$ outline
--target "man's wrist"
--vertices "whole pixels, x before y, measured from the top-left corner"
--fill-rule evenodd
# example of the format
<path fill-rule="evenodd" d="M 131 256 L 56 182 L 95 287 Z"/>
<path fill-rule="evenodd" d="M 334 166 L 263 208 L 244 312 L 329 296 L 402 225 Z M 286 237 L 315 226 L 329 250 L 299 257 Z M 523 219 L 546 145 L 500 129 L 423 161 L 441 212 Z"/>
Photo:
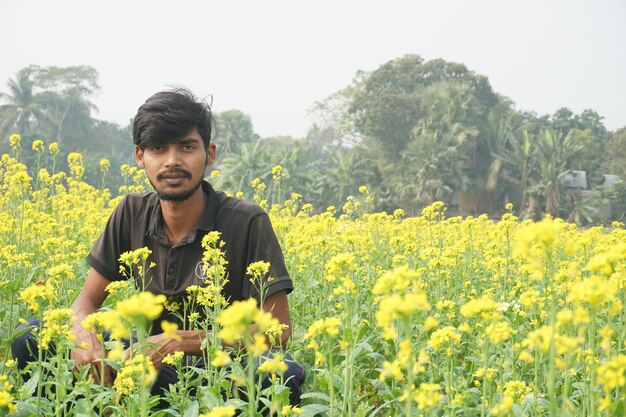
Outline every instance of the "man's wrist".
<path fill-rule="evenodd" d="M 202 343 L 206 336 L 206 332 L 202 331 L 186 330 L 177 330 L 176 335 L 180 337 L 179 345 L 181 349 L 180 350 L 189 355 L 200 356 L 202 353 Z"/>

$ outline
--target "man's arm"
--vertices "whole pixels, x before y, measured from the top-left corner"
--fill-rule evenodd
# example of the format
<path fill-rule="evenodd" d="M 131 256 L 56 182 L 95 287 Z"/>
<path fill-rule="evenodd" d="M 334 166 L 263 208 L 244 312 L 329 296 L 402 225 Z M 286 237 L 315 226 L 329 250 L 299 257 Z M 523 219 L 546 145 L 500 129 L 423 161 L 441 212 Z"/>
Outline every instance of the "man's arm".
<path fill-rule="evenodd" d="M 100 360 L 103 355 L 100 344 L 95 335 L 85 329 L 82 325 L 82 321 L 90 314 L 98 310 L 102 305 L 108 294 L 105 290 L 110 281 L 95 270 L 91 268 L 88 273 L 86 280 L 79 294 L 71 306 L 76 319 L 73 329 L 73 332 L 76 338 L 75 342 L 78 348 L 72 350 L 71 357 L 77 366 L 91 363 L 94 367 L 92 375 L 97 382 L 100 378 L 101 373 L 100 366 Z M 105 383 L 112 383 L 112 377 L 111 370 L 107 367 L 105 370 Z"/>
<path fill-rule="evenodd" d="M 151 352 L 151 358 L 156 369 L 159 370 L 163 368 L 162 360 L 166 355 L 182 350 L 185 354 L 198 356 L 202 355 L 201 342 L 207 336 L 192 330 L 178 330 L 176 335 L 180 336 L 180 340 L 160 334 L 150 337 L 149 341 L 160 347 L 157 352 Z M 280 340 L 272 341 L 268 339 L 268 343 L 284 347 L 291 334 L 291 323 L 289 311 L 287 293 L 283 290 L 275 293 L 267 297 L 262 308 L 264 311 L 271 312 L 280 323 L 289 326 L 284 329 Z M 257 325 L 252 325 L 251 332 L 256 334 L 257 330 Z"/>

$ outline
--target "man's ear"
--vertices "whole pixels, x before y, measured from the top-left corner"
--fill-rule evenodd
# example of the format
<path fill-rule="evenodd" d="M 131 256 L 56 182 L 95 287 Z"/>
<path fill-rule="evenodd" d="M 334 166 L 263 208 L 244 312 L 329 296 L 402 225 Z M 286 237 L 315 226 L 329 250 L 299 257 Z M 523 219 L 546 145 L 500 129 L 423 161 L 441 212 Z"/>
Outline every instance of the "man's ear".
<path fill-rule="evenodd" d="M 140 168 L 144 168 L 143 155 L 143 151 L 139 146 L 135 145 L 135 155 L 137 164 Z"/>
<path fill-rule="evenodd" d="M 212 165 L 216 158 L 216 145 L 213 143 L 209 143 L 207 151 L 207 160 L 206 165 L 208 166 Z"/>

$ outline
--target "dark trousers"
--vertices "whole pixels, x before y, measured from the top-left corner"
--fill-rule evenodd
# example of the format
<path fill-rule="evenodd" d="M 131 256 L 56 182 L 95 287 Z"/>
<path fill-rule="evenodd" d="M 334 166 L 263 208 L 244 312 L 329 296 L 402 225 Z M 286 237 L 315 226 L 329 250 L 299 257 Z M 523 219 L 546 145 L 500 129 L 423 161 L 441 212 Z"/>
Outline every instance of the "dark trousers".
<path fill-rule="evenodd" d="M 11 345 L 13 356 L 17 363 L 20 370 L 23 370 L 29 363 L 37 360 L 38 352 L 38 346 L 37 341 L 30 329 L 16 338 Z M 290 389 L 290 401 L 291 405 L 299 405 L 301 393 L 301 386 L 304 382 L 305 376 L 305 369 L 293 360 L 289 354 L 285 354 L 284 360 L 288 367 L 284 374 L 285 385 Z M 168 390 L 170 384 L 175 384 L 178 380 L 178 373 L 175 367 L 167 364 L 158 374 L 155 382 L 151 390 L 151 395 L 163 395 L 164 391 Z M 19 332 L 27 328 L 39 328 L 39 319 L 30 319 L 27 324 L 20 325 L 15 332 Z M 265 377 L 262 382 L 263 389 L 269 387 L 271 383 L 269 378 Z M 46 351 L 46 356 L 53 356 L 55 353 L 52 347 Z M 126 348 L 130 345 L 130 341 L 125 341 Z M 272 356 L 264 353 L 263 357 L 270 357 Z M 197 364 L 193 366 L 202 366 Z M 25 380 L 28 377 L 24 375 Z"/>

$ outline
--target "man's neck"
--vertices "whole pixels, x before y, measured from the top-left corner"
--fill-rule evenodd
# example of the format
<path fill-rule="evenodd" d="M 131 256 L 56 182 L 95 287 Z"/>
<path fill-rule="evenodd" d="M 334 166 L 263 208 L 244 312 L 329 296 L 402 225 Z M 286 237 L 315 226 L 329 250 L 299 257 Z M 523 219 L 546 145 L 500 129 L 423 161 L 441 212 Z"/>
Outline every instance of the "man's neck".
<path fill-rule="evenodd" d="M 163 219 L 163 223 L 164 231 L 173 246 L 191 231 L 195 228 L 199 220 L 202 216 L 208 203 L 208 199 L 201 185 L 187 200 L 181 201 L 172 201 L 162 200 L 160 201 Z"/>

